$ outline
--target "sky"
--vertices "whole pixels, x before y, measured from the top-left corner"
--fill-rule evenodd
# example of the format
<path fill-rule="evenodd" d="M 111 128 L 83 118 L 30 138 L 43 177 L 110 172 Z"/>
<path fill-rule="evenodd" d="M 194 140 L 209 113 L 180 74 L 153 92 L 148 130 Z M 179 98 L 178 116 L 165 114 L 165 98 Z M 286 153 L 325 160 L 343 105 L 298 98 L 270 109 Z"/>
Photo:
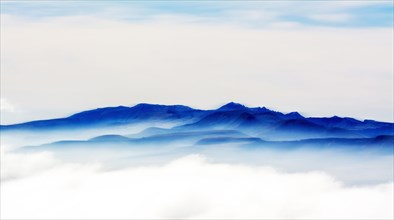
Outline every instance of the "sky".
<path fill-rule="evenodd" d="M 251 106 L 263 106 L 283 112 L 298 111 L 307 116 L 345 116 L 394 122 L 393 71 L 393 1 L 387 1 L 168 1 L 1 1 L 1 125 L 32 120 L 67 116 L 78 111 L 106 106 L 133 105 L 141 102 L 165 104 L 183 104 L 202 109 L 212 109 L 232 100 Z"/>

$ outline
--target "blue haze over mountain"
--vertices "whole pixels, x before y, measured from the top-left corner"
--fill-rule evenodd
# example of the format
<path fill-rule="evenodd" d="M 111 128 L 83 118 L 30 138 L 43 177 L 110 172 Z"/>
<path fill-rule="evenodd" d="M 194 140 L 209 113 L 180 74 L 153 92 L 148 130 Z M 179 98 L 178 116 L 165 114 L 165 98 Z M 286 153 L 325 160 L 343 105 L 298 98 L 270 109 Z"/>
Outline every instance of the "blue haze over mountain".
<path fill-rule="evenodd" d="M 61 131 L 77 129 L 85 129 L 104 128 L 109 129 L 121 126 L 155 123 L 174 123 L 172 128 L 149 127 L 138 134 L 122 135 L 110 133 L 85 140 L 62 140 L 42 146 L 48 147 L 59 146 L 93 146 L 97 147 L 101 144 L 107 145 L 111 143 L 119 145 L 117 146 L 182 144 L 200 146 L 227 144 L 234 144 L 251 147 L 306 147 L 310 146 L 331 147 L 349 147 L 366 148 L 371 147 L 388 150 L 392 150 L 394 141 L 394 124 L 369 120 L 360 121 L 352 118 L 335 116 L 328 118 L 305 117 L 297 112 L 285 114 L 262 107 L 249 108 L 243 105 L 231 102 L 215 110 L 200 110 L 181 105 L 169 105 L 141 104 L 131 107 L 120 106 L 95 109 L 78 113 L 65 118 L 35 121 L 11 125 L 1 125 L 1 133 L 11 133 L 16 131 L 29 132 Z"/>

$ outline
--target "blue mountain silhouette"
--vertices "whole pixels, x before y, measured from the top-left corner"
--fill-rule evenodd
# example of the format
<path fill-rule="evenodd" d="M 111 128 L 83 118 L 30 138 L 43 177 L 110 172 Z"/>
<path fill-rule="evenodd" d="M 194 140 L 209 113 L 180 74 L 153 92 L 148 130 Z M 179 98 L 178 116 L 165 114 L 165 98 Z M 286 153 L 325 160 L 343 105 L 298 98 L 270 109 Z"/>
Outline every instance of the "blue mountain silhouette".
<path fill-rule="evenodd" d="M 165 105 L 147 104 L 143 103 L 132 107 L 127 107 L 123 106 L 100 108 L 78 113 L 65 118 L 54 119 L 33 121 L 29 122 L 11 125 L 0 125 L 3 131 L 7 130 L 22 129 L 32 130 L 41 129 L 50 129 L 63 128 L 63 129 L 79 127 L 100 126 L 108 126 L 128 124 L 152 121 L 169 121 L 185 119 L 191 119 L 195 117 L 200 117 L 206 113 L 206 111 L 198 110 L 186 106 L 178 105 Z"/>
<path fill-rule="evenodd" d="M 294 149 L 302 147 L 319 148 L 338 148 L 352 150 L 363 150 L 382 151 L 392 153 L 394 140 L 394 136 L 390 135 L 383 135 L 372 138 L 320 138 L 285 141 L 267 141 L 257 137 L 251 137 L 237 131 L 229 130 L 216 130 L 212 131 L 178 132 L 159 135 L 155 135 L 139 138 L 132 138 L 120 135 L 104 135 L 85 140 L 67 140 L 36 146 L 29 146 L 21 149 L 24 150 L 43 150 L 47 149 L 54 150 L 58 150 L 74 148 L 98 148 L 111 146 L 111 148 L 118 147 L 159 146 L 172 146 L 176 144 L 191 146 L 230 145 L 241 147 L 264 148 Z"/>
<path fill-rule="evenodd" d="M 286 114 L 261 107 L 250 108 L 241 104 L 231 102 L 217 109 L 211 110 L 206 110 L 194 109 L 190 107 L 181 105 L 166 105 L 148 104 L 144 103 L 129 107 L 124 106 L 101 108 L 78 113 L 65 118 L 42 120 L 10 125 L 1 125 L 0 127 L 2 132 L 22 131 L 44 131 L 46 130 L 106 127 L 154 122 L 177 122 L 178 125 L 168 131 L 164 131 L 159 128 L 155 131 L 151 131 L 151 135 L 156 135 L 161 132 L 168 133 L 191 132 L 189 131 L 235 130 L 244 133 L 253 137 L 276 140 L 292 140 L 312 138 L 374 138 L 381 135 L 394 135 L 394 123 L 380 122 L 369 120 L 361 121 L 353 118 L 336 116 L 328 118 L 322 118 L 312 117 L 306 118 L 297 112 L 293 112 Z"/>

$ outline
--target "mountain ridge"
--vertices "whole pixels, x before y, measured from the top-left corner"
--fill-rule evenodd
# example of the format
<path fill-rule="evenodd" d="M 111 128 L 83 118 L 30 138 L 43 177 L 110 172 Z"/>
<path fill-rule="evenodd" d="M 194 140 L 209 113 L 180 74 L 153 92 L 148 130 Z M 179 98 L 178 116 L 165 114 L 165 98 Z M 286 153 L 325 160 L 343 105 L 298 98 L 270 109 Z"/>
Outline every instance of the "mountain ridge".
<path fill-rule="evenodd" d="M 131 107 L 123 106 L 99 108 L 80 112 L 64 118 L 48 119 L 8 125 L 0 125 L 1 131 L 17 131 L 22 130 L 32 131 L 64 129 L 106 127 L 153 122 L 177 122 L 179 125 L 173 127 L 174 130 L 185 130 L 233 129 L 248 133 L 256 134 L 260 137 L 265 135 L 282 136 L 289 135 L 295 138 L 300 135 L 300 139 L 305 138 L 324 137 L 352 138 L 363 137 L 373 137 L 381 135 L 394 135 L 394 123 L 384 122 L 380 122 L 372 120 L 359 120 L 349 117 L 306 117 L 297 112 L 284 113 L 276 111 L 263 107 L 250 107 L 234 102 L 230 102 L 216 109 L 208 110 L 195 109 L 184 105 L 165 105 L 141 103 Z"/>

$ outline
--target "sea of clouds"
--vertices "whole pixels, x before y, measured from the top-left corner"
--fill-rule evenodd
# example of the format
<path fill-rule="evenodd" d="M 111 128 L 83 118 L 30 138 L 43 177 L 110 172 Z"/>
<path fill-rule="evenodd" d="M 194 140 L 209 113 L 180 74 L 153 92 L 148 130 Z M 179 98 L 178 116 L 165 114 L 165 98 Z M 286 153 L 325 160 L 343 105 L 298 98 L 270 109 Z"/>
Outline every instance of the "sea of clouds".
<path fill-rule="evenodd" d="M 353 156 L 340 152 L 301 150 L 286 153 L 273 151 L 229 150 L 218 147 L 213 150 L 202 150 L 198 152 L 168 156 L 168 152 L 158 155 L 150 155 L 134 157 L 136 161 L 118 166 L 110 166 L 121 156 L 115 152 L 97 160 L 88 159 L 84 160 L 84 154 L 77 151 L 73 152 L 74 160 L 64 157 L 59 153 L 47 151 L 35 152 L 15 152 L 3 144 L 1 160 L 1 219 L 139 219 L 143 218 L 158 219 L 183 219 L 187 218 L 206 219 L 252 218 L 267 219 L 393 219 L 393 199 L 392 156 L 376 155 L 368 155 L 357 154 Z M 145 161 L 161 161 L 157 158 L 165 158 L 159 163 L 150 163 Z M 94 155 L 96 151 L 89 151 Z"/>

